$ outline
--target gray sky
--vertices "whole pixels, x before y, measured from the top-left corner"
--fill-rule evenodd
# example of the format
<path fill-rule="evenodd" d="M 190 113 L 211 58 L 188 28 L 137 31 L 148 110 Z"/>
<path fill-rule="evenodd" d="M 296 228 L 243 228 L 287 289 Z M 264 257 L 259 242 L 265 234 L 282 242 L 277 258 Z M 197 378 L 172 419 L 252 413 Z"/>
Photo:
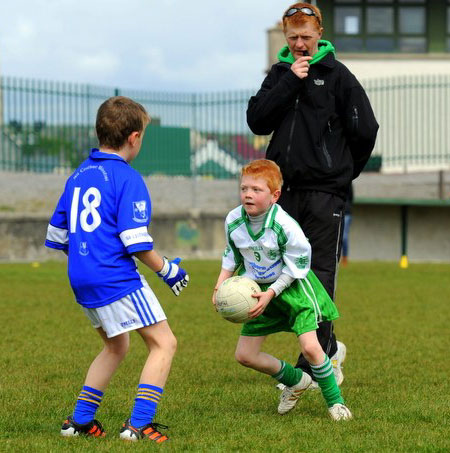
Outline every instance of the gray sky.
<path fill-rule="evenodd" d="M 272 0 L 228 0 L 220 2 L 208 0 L 192 0 L 188 2 L 169 0 L 1 0 L 0 27 L 0 71 L 2 75 L 84 83 L 153 91 L 216 91 L 255 88 L 260 86 L 267 63 L 267 43 L 266 30 L 275 24 L 284 10 L 292 2 Z"/>

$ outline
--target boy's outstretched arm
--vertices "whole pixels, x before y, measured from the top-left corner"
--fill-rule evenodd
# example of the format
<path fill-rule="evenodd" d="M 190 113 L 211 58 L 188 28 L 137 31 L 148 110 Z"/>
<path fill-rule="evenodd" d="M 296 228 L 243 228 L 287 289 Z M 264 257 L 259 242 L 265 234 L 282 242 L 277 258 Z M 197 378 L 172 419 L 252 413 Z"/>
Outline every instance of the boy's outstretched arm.
<path fill-rule="evenodd" d="M 184 287 L 186 287 L 189 281 L 189 276 L 184 269 L 178 266 L 178 265 L 181 260 L 180 257 L 170 261 L 165 257 L 161 257 L 155 250 L 148 250 L 144 251 L 139 251 L 134 253 L 135 256 L 152 270 L 172 289 L 173 293 L 177 296 L 180 294 Z"/>

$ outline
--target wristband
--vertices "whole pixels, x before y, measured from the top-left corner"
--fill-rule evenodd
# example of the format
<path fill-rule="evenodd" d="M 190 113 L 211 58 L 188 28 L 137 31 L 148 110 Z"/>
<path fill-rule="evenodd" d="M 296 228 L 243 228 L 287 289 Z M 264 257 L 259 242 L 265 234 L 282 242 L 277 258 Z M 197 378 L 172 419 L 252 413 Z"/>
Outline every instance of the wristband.
<path fill-rule="evenodd" d="M 160 275 L 162 277 L 166 276 L 169 271 L 170 267 L 170 264 L 167 258 L 167 257 L 164 256 L 162 259 L 163 259 L 163 266 L 160 271 L 157 272 L 159 276 Z"/>

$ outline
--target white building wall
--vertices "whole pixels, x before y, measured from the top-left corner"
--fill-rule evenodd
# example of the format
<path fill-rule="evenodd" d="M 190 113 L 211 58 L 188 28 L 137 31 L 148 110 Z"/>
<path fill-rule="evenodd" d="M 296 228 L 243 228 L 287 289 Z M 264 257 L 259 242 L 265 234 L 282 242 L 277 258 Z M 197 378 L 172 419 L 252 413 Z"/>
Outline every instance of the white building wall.
<path fill-rule="evenodd" d="M 396 59 L 391 56 L 385 58 L 381 57 L 374 59 L 357 59 L 354 57 L 350 58 L 343 55 L 336 57 L 348 67 L 351 72 L 359 79 L 382 78 L 388 78 L 397 76 L 430 75 L 439 75 L 450 74 L 450 59 L 430 59 L 408 58 Z"/>

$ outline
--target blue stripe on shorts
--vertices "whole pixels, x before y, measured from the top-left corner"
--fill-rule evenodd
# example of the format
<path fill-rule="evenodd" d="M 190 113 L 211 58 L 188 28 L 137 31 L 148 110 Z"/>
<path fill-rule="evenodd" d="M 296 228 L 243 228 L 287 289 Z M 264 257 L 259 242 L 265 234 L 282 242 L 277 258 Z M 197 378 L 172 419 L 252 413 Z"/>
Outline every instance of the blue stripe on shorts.
<path fill-rule="evenodd" d="M 148 325 L 148 323 L 144 318 L 138 305 L 139 304 L 139 300 L 137 300 L 135 293 L 131 293 L 130 296 L 133 303 L 141 321 L 144 326 L 147 325 Z"/>
<path fill-rule="evenodd" d="M 156 323 L 156 319 L 150 307 L 150 304 L 148 300 L 145 296 L 145 295 L 142 291 L 142 289 L 140 289 L 136 291 L 145 305 L 147 306 L 148 312 L 150 316 L 153 320 L 152 323 Z"/>

